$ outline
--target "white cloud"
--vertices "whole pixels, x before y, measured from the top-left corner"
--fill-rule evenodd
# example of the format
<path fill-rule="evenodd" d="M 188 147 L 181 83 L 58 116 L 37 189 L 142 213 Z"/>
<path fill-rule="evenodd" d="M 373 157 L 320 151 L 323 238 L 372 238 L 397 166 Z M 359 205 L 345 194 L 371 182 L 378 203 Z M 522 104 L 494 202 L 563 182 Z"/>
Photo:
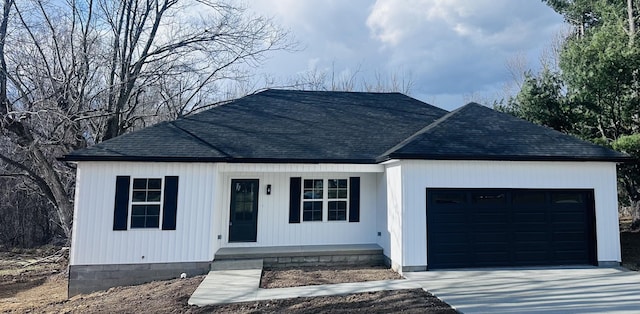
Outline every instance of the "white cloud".
<path fill-rule="evenodd" d="M 320 69 L 331 68 L 337 75 L 349 69 L 358 68 L 363 75 L 410 71 L 415 82 L 414 94 L 424 98 L 450 101 L 454 95 L 460 95 L 460 106 L 464 95 L 496 93 L 510 77 L 505 68 L 506 61 L 511 57 L 523 53 L 535 59 L 562 27 L 562 18 L 540 1 L 521 0 L 335 0 L 252 0 L 247 4 L 259 14 L 273 17 L 285 27 L 290 29 L 305 49 L 294 54 L 278 53 L 264 69 L 284 78 L 306 70 L 311 64 Z M 451 107 L 455 104 L 441 104 L 446 107 Z"/>

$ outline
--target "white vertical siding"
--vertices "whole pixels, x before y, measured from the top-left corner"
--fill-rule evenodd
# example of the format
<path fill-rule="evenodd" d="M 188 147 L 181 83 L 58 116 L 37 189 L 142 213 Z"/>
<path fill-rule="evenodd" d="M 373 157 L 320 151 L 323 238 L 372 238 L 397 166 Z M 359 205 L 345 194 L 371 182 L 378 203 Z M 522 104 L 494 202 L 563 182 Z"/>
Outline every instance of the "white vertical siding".
<path fill-rule="evenodd" d="M 376 226 L 376 230 L 381 233 L 377 238 L 377 244 L 381 246 L 386 256 L 390 256 L 390 233 L 387 218 L 387 177 L 386 173 L 376 173 L 377 189 L 377 200 L 376 217 L 377 221 Z"/>
<path fill-rule="evenodd" d="M 78 162 L 77 182 L 72 244 L 70 260 L 70 265 L 144 263 L 206 261 L 212 259 L 214 247 L 210 236 L 215 190 L 216 168 L 215 164 L 193 163 L 139 163 L 117 162 Z M 115 184 L 117 175 L 125 175 L 134 178 L 157 178 L 167 176 L 179 176 L 177 223 L 176 230 L 144 229 L 137 229 L 122 231 L 113 231 Z"/>
<path fill-rule="evenodd" d="M 594 189 L 597 230 L 597 253 L 599 261 L 620 261 L 616 181 L 616 163 L 604 162 L 520 162 L 498 161 L 402 161 L 402 184 L 404 193 L 403 230 L 403 266 L 427 266 L 426 245 L 426 188 L 523 188 Z"/>
<path fill-rule="evenodd" d="M 377 174 L 382 172 L 385 167 L 378 165 L 358 165 L 240 164 L 111 162 L 78 162 L 74 227 L 70 265 L 184 262 L 213 260 L 214 254 L 220 247 L 233 246 L 266 246 L 332 244 L 357 244 L 376 243 Z M 116 178 L 119 174 L 135 178 L 155 178 L 167 176 L 179 176 L 177 221 L 176 230 L 168 231 L 157 229 L 137 229 L 122 231 L 112 231 L 113 222 Z M 289 224 L 289 181 L 291 177 L 316 178 L 326 179 L 356 177 L 361 177 L 360 222 L 302 222 L 298 224 Z M 228 227 L 230 203 L 230 187 L 231 179 L 260 179 L 257 243 L 228 243 Z M 272 195 L 266 195 L 266 184 L 272 184 Z M 362 172 L 349 171 L 350 166 Z"/>
<path fill-rule="evenodd" d="M 332 172 L 257 172 L 267 170 L 263 164 L 255 167 L 251 166 L 247 169 L 255 172 L 225 172 L 221 174 L 222 182 L 222 188 L 217 190 L 217 196 L 222 202 L 222 217 L 215 226 L 222 238 L 218 243 L 223 247 L 254 246 L 318 245 L 333 244 L 361 244 L 376 243 L 376 173 Z M 334 221 L 289 223 L 289 205 L 290 177 L 301 177 L 305 179 L 322 179 L 360 177 L 360 222 Z M 258 204 L 258 214 L 257 241 L 245 243 L 228 243 L 228 226 L 230 206 L 230 185 L 232 179 L 258 179 L 260 186 Z M 266 184 L 272 184 L 272 195 L 266 195 Z M 303 165 L 310 170 L 317 169 L 323 165 Z M 301 170 L 299 165 L 291 165 L 291 170 Z M 276 165 L 279 171 L 286 171 L 287 168 Z"/>
<path fill-rule="evenodd" d="M 402 175 L 405 170 L 400 163 L 394 163 L 386 165 L 386 203 L 387 213 L 386 222 L 387 224 L 385 232 L 389 238 L 389 250 L 384 254 L 391 259 L 393 264 L 401 266 L 405 265 L 403 252 L 405 252 L 403 240 L 408 236 L 413 238 L 414 234 L 403 232 L 405 219 L 404 219 L 404 199 L 406 194 L 403 188 Z"/>

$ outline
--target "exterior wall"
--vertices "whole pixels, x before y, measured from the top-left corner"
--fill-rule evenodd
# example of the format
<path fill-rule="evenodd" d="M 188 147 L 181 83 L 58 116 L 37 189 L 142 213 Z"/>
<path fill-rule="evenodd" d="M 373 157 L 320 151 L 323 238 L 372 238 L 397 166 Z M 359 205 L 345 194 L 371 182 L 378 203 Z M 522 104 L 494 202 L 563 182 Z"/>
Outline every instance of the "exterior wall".
<path fill-rule="evenodd" d="M 404 168 L 400 163 L 392 163 L 386 165 L 386 206 L 387 210 L 386 215 L 386 229 L 384 232 L 388 238 L 388 248 L 385 248 L 385 254 L 390 260 L 391 266 L 398 271 L 402 271 L 402 266 L 405 265 L 404 260 L 405 244 L 403 240 L 406 236 L 413 237 L 414 235 L 410 233 L 403 232 L 405 220 L 403 216 L 406 216 L 404 203 L 406 193 L 403 189 L 402 179 Z"/>
<path fill-rule="evenodd" d="M 368 244 L 377 242 L 376 222 L 377 188 L 376 173 L 370 171 L 381 171 L 383 167 L 369 167 L 373 165 L 317 165 L 277 164 L 273 165 L 257 164 L 221 164 L 220 183 L 221 188 L 216 190 L 216 198 L 220 200 L 221 218 L 214 223 L 217 233 L 215 237 L 219 247 L 242 247 L 310 245 L 357 244 Z M 289 223 L 289 209 L 290 177 L 296 177 L 307 179 L 349 178 L 355 176 L 360 177 L 360 222 L 334 221 Z M 258 179 L 260 188 L 258 200 L 258 217 L 257 242 L 232 243 L 228 241 L 228 226 L 230 206 L 231 179 Z M 266 194 L 266 184 L 273 186 L 271 195 Z M 368 172 L 342 172 L 351 168 Z"/>
<path fill-rule="evenodd" d="M 215 248 L 211 228 L 217 173 L 216 164 L 192 163 L 171 163 L 79 162 L 77 168 L 77 183 L 70 265 L 119 264 L 191 262 L 212 261 Z M 124 175 L 141 178 L 157 178 L 167 176 L 179 176 L 177 223 L 176 230 L 144 229 L 137 229 L 122 231 L 113 231 L 115 184 L 117 175 Z"/>
<path fill-rule="evenodd" d="M 621 262 L 620 253 L 616 181 L 616 164 L 609 162 L 522 162 L 500 161 L 414 161 L 402 160 L 403 213 L 402 222 L 403 242 L 402 267 L 407 268 L 422 267 L 427 265 L 426 246 L 426 188 L 559 188 L 594 189 L 596 213 L 597 253 L 599 262 Z"/>
<path fill-rule="evenodd" d="M 377 242 L 376 222 L 377 190 L 376 173 L 381 173 L 384 168 L 379 165 L 355 165 L 261 164 L 164 163 L 122 162 L 79 162 L 77 169 L 77 186 L 70 265 L 93 265 L 204 262 L 213 260 L 215 252 L 221 247 L 244 246 L 268 246 L 334 244 L 365 244 Z M 134 229 L 119 231 L 112 231 L 115 194 L 115 181 L 117 175 L 126 175 L 135 178 L 154 178 L 168 176 L 179 176 L 177 223 L 176 230 L 144 229 Z M 303 222 L 296 224 L 288 224 L 289 202 L 289 177 L 318 178 L 345 178 L 356 176 L 361 178 L 360 222 Z M 260 180 L 258 219 L 258 241 L 254 243 L 228 243 L 228 229 L 231 179 L 250 178 Z M 266 184 L 272 184 L 272 195 L 266 195 Z M 348 172 L 349 168 L 363 172 Z"/>

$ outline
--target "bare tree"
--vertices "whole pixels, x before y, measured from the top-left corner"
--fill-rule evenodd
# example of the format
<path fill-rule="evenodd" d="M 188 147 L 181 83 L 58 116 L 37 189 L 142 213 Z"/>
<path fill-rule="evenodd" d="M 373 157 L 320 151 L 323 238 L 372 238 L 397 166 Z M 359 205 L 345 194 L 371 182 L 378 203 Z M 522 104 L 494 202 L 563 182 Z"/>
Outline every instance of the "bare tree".
<path fill-rule="evenodd" d="M 288 80 L 287 84 L 281 85 L 273 84 L 277 87 L 283 87 L 307 90 L 338 91 L 354 91 L 377 92 L 397 92 L 406 94 L 410 94 L 413 88 L 415 83 L 410 73 L 386 73 L 379 71 L 375 71 L 371 78 L 366 77 L 359 64 L 355 70 L 346 69 L 338 73 L 333 63 L 331 69 L 320 69 L 314 67 L 303 73 Z"/>
<path fill-rule="evenodd" d="M 288 34 L 268 19 L 249 16 L 243 8 L 222 1 L 154 0 L 84 0 L 49 1 L 42 0 L 4 0 L 0 25 L 0 140 L 0 176 L 26 179 L 49 202 L 60 228 L 68 238 L 71 233 L 73 205 L 71 201 L 75 182 L 73 165 L 58 162 L 54 159 L 74 149 L 85 147 L 161 120 L 183 115 L 204 106 L 221 100 L 227 85 L 248 78 L 251 69 L 262 62 L 267 52 L 293 47 Z"/>

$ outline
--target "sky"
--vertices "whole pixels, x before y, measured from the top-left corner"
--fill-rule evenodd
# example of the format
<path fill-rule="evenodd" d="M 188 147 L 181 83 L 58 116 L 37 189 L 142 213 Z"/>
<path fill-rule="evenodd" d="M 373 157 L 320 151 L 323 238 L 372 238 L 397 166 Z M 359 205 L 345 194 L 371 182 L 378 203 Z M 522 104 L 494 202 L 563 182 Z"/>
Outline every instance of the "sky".
<path fill-rule="evenodd" d="M 505 96 L 505 86 L 513 85 L 514 79 L 507 67 L 508 60 L 527 60 L 527 67 L 536 70 L 539 66 L 539 59 L 544 50 L 548 50 L 554 38 L 566 29 L 562 17 L 539 0 L 251 0 L 246 3 L 249 10 L 261 15 L 273 18 L 276 23 L 289 30 L 299 45 L 298 51 L 272 53 L 259 71 L 281 81 L 315 70 L 346 76 L 356 73 L 360 80 L 375 82 L 376 75 L 388 78 L 393 75 L 413 82 L 408 95 L 450 111 L 470 101 L 489 102 Z"/>

